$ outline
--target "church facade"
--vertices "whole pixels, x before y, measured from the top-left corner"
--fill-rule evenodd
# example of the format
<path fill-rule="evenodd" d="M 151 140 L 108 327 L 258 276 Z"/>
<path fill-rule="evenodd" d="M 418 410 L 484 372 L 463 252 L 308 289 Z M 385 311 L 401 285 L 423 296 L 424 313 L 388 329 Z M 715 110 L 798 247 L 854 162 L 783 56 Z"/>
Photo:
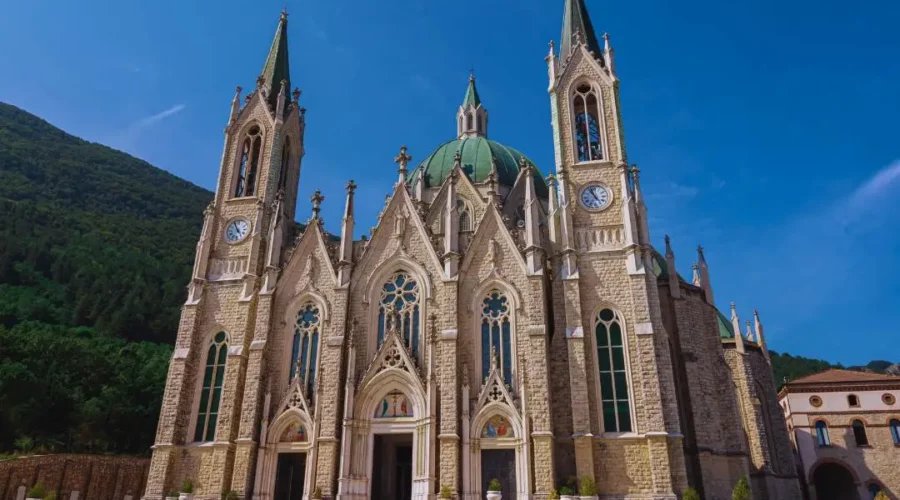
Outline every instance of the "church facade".
<path fill-rule="evenodd" d="M 504 499 L 543 499 L 562 486 L 593 483 L 600 498 L 675 499 L 691 486 L 708 499 L 725 499 L 741 477 L 749 477 L 755 499 L 800 499 L 800 491 L 759 318 L 743 332 L 735 308 L 728 319 L 715 308 L 709 269 L 700 249 L 691 279 L 680 278 L 667 237 L 664 255 L 653 248 L 638 167 L 627 163 L 619 104 L 619 81 L 608 36 L 597 38 L 583 0 L 565 0 L 562 38 L 546 57 L 555 163 L 546 178 L 522 152 L 488 138 L 488 112 L 471 77 L 461 106 L 446 118 L 457 134 L 416 165 L 403 147 L 397 157 L 398 177 L 370 235 L 354 240 L 355 183 L 348 182 L 340 236 L 325 232 L 319 212 L 322 194 L 316 190 L 308 223 L 294 224 L 306 124 L 299 91 L 290 91 L 286 13 L 282 17 L 256 88 L 243 99 L 238 87 L 227 126 L 215 198 L 207 210 L 169 371 L 144 499 L 160 499 L 190 479 L 197 499 L 217 499 L 226 490 L 248 499 L 432 499 L 449 490 L 455 498 L 484 499 L 491 479 L 499 480 Z"/>

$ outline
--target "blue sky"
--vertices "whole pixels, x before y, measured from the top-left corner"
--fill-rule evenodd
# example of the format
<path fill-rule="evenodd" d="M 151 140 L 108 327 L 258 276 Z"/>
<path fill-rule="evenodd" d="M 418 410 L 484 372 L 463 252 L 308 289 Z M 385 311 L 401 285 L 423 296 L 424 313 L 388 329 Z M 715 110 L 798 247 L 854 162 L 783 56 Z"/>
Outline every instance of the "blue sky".
<path fill-rule="evenodd" d="M 661 248 L 664 233 L 672 235 L 680 272 L 688 276 L 698 242 L 705 246 L 718 304 L 723 311 L 735 300 L 743 319 L 759 308 L 772 349 L 852 364 L 886 358 L 900 362 L 900 280 L 894 279 L 900 269 L 900 145 L 897 118 L 900 113 L 900 39 L 895 34 L 900 4 L 886 1 L 696 2 L 587 0 L 597 31 L 611 33 L 621 84 L 623 118 L 630 160 L 641 166 L 655 244 Z M 401 144 L 408 144 L 415 163 L 455 134 L 454 112 L 464 93 L 469 68 L 475 68 L 481 96 L 491 115 L 491 137 L 522 150 L 546 173 L 553 166 L 545 57 L 548 41 L 559 37 L 563 0 L 457 0 L 451 3 L 410 0 L 308 2 L 288 1 L 292 83 L 301 88 L 309 122 L 300 191 L 305 197 L 318 187 L 324 191 L 326 226 L 336 232 L 347 178 L 358 182 L 358 227 L 370 228 L 396 175 L 392 159 Z M 253 86 L 271 41 L 283 1 L 91 1 L 9 2 L 0 18 L 0 100 L 25 108 L 76 135 L 121 149 L 205 187 L 213 189 L 234 85 Z M 307 218 L 308 204 L 300 203 L 298 219 Z"/>

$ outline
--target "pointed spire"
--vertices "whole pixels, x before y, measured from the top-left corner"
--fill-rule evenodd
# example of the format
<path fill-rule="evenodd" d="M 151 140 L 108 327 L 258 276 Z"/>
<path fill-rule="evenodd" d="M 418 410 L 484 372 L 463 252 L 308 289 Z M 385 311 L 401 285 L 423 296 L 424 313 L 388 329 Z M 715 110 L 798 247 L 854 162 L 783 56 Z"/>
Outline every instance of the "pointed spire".
<path fill-rule="evenodd" d="M 745 323 L 746 327 L 745 336 L 748 340 L 754 341 L 753 334 L 751 330 L 751 322 L 748 318 Z"/>
<path fill-rule="evenodd" d="M 675 263 L 675 256 L 671 246 L 671 241 L 669 236 L 665 235 L 666 254 L 665 255 L 667 266 L 669 287 L 670 289 L 670 296 L 674 299 L 680 298 L 680 285 L 677 271 Z"/>
<path fill-rule="evenodd" d="M 560 59 L 565 62 L 566 60 L 577 43 L 584 43 L 589 51 L 593 52 L 596 57 L 600 57 L 602 53 L 587 10 L 584 0 L 565 0 L 565 6 L 562 33 L 560 43 Z"/>
<path fill-rule="evenodd" d="M 524 205 L 525 213 L 525 235 L 527 268 L 530 275 L 540 274 L 543 270 L 543 258 L 540 229 L 539 210 L 540 206 L 535 189 L 535 167 L 523 157 L 520 160 L 520 170 L 525 177 L 525 201 Z"/>
<path fill-rule="evenodd" d="M 320 210 L 321 212 L 321 204 L 325 199 L 320 190 L 317 189 L 311 197 L 310 200 L 312 204 L 312 215 L 310 219 L 310 223 L 321 223 Z"/>
<path fill-rule="evenodd" d="M 344 216 L 342 221 L 342 225 L 339 258 L 338 281 L 339 286 L 344 286 L 349 284 L 352 260 L 354 221 L 354 194 L 357 187 L 356 183 L 351 179 L 346 186 L 347 193 Z"/>
<path fill-rule="evenodd" d="M 731 309 L 731 318 L 732 328 L 734 332 L 736 347 L 739 353 L 745 353 L 744 338 L 740 329 L 740 321 L 736 309 L 736 304 L 732 301 L 730 305 Z"/>
<path fill-rule="evenodd" d="M 451 171 L 447 181 L 447 188 L 446 202 L 444 210 L 444 256 L 445 278 L 450 279 L 457 277 L 459 262 L 459 212 L 457 208 L 457 184 L 460 172 L 460 165 L 461 157 L 458 150 L 455 157 L 454 167 Z"/>
<path fill-rule="evenodd" d="M 474 71 L 470 72 L 468 87 L 462 103 L 462 107 L 472 106 L 477 108 L 481 104 L 481 100 L 476 88 L 475 80 Z"/>
<path fill-rule="evenodd" d="M 548 199 L 548 210 L 547 219 L 549 239 L 554 248 L 560 243 L 558 211 L 559 207 L 558 192 L 556 181 L 556 176 L 551 172 L 546 179 L 546 183 L 548 187 L 549 194 Z"/>
<path fill-rule="evenodd" d="M 604 50 L 603 55 L 604 61 L 611 74 L 615 77 L 615 70 L 614 51 L 611 45 L 609 33 L 604 33 L 603 37 L 604 43 Z"/>
<path fill-rule="evenodd" d="M 240 109 L 240 99 L 242 88 L 241 86 L 236 86 L 235 90 L 235 94 L 232 103 L 232 107 L 229 119 L 229 124 L 233 123 L 236 119 L 239 113 Z"/>
<path fill-rule="evenodd" d="M 715 305 L 709 270 L 705 257 L 703 247 L 698 245 L 697 253 L 698 251 L 699 274 L 701 282 L 700 286 L 703 288 L 705 296 L 706 302 L 711 305 Z"/>
<path fill-rule="evenodd" d="M 756 336 L 756 340 L 760 347 L 766 359 L 771 363 L 770 357 L 764 335 L 764 329 L 760 319 L 758 311 L 754 309 L 754 328 Z"/>
<path fill-rule="evenodd" d="M 693 285 L 697 286 L 701 286 L 701 281 L 700 277 L 698 264 L 696 262 L 692 264 L 692 269 L 693 273 L 692 280 Z"/>
<path fill-rule="evenodd" d="M 265 91 L 269 103 L 273 109 L 277 106 L 278 97 L 282 87 L 290 88 L 289 60 L 288 53 L 287 20 L 288 15 L 286 9 L 282 11 L 271 47 L 258 81 Z"/>
<path fill-rule="evenodd" d="M 552 39 L 549 43 L 549 52 L 545 59 L 548 66 L 548 70 L 549 86 L 548 90 L 553 89 L 556 81 L 557 65 L 557 61 L 555 53 L 555 44 Z"/>
<path fill-rule="evenodd" d="M 407 174 L 407 166 L 409 162 L 412 158 L 407 152 L 407 146 L 403 145 L 405 146 L 401 146 L 399 154 L 395 157 L 394 162 L 398 164 L 398 183 L 402 184 L 406 182 Z"/>

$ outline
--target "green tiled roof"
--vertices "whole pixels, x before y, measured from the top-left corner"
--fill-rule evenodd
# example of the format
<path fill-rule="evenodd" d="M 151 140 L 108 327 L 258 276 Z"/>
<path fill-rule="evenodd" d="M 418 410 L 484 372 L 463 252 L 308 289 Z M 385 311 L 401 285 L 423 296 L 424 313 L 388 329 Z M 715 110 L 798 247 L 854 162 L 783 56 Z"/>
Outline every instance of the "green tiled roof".
<path fill-rule="evenodd" d="M 461 168 L 473 183 L 484 183 L 490 174 L 492 157 L 496 163 L 498 184 L 512 187 L 519 173 L 519 162 L 522 157 L 529 163 L 534 164 L 519 151 L 482 137 L 467 137 L 446 142 L 419 164 L 409 177 L 409 182 L 414 184 L 420 170 L 424 170 L 425 187 L 439 187 L 448 176 L 454 165 L 454 158 L 457 151 L 461 153 Z M 534 177 L 536 194 L 545 199 L 548 195 L 547 184 L 536 167 Z"/>
<path fill-rule="evenodd" d="M 271 106 L 275 106 L 281 87 L 282 79 L 287 82 L 285 93 L 290 92 L 290 81 L 288 47 L 287 26 L 287 12 L 282 12 L 273 42 L 261 74 L 265 81 L 264 85 L 268 94 L 268 101 Z"/>
<path fill-rule="evenodd" d="M 463 101 L 462 106 L 465 107 L 471 105 L 477 108 L 481 103 L 481 101 L 476 88 L 474 75 L 470 75 L 468 87 Z"/>
<path fill-rule="evenodd" d="M 727 318 L 717 309 L 717 314 L 718 324 L 720 336 L 723 339 L 734 339 L 735 337 L 733 326 L 730 320 Z"/>

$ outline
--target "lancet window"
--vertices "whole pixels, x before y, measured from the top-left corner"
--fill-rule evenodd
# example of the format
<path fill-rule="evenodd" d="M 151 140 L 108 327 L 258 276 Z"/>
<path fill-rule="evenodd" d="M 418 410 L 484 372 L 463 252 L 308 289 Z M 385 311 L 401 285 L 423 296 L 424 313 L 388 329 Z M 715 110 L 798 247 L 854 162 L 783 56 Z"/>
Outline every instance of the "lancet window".
<path fill-rule="evenodd" d="M 493 290 L 484 298 L 482 306 L 481 335 L 482 372 L 482 380 L 489 375 L 492 363 L 491 357 L 496 356 L 495 360 L 502 373 L 504 382 L 508 385 L 512 386 L 512 358 L 511 335 L 511 311 L 510 302 L 507 296 L 498 290 Z"/>
<path fill-rule="evenodd" d="M 421 319 L 420 290 L 417 282 L 413 276 L 403 272 L 398 272 L 382 286 L 379 306 L 377 332 L 377 344 L 379 348 L 383 342 L 386 335 L 391 329 L 395 329 L 400 335 L 404 343 L 415 358 L 418 354 L 420 342 Z"/>
<path fill-rule="evenodd" d="M 242 145 L 240 160 L 237 171 L 237 178 L 235 186 L 235 197 L 249 196 L 253 196 L 255 193 L 261 147 L 261 132 L 259 127 L 254 125 L 250 129 Z"/>
<path fill-rule="evenodd" d="M 600 123 L 601 111 L 598 96 L 599 90 L 587 83 L 581 83 L 576 89 L 572 98 L 573 113 L 574 115 L 577 162 L 583 162 L 600 160 L 604 159 Z"/>
<path fill-rule="evenodd" d="M 317 363 L 317 359 L 320 331 L 320 310 L 314 303 L 306 303 L 299 311 L 296 318 L 292 343 L 290 377 L 292 381 L 299 377 L 307 395 L 311 397 L 314 387 Z"/>
<path fill-rule="evenodd" d="M 290 166 L 290 138 L 286 137 L 284 142 L 281 159 L 281 163 L 279 180 L 278 189 L 282 191 L 286 191 L 286 186 L 288 174 L 288 170 Z"/>
<path fill-rule="evenodd" d="M 818 446 L 823 447 L 827 447 L 831 446 L 831 443 L 827 424 L 825 421 L 819 420 L 815 424 L 817 440 Z"/>
<path fill-rule="evenodd" d="M 207 352 L 207 359 L 204 371 L 194 441 L 213 441 L 215 437 L 217 418 L 219 410 L 227 356 L 227 335 L 223 332 L 217 332 Z"/>
<path fill-rule="evenodd" d="M 602 407 L 604 427 L 604 432 L 628 432 L 632 431 L 628 380 L 624 342 L 624 333 L 620 316 L 614 311 L 610 309 L 603 309 L 596 318 L 595 331 L 599 369 Z"/>
<path fill-rule="evenodd" d="M 457 199 L 457 209 L 459 216 L 459 231 L 464 232 L 473 231 L 472 212 L 468 204 L 461 199 Z"/>

